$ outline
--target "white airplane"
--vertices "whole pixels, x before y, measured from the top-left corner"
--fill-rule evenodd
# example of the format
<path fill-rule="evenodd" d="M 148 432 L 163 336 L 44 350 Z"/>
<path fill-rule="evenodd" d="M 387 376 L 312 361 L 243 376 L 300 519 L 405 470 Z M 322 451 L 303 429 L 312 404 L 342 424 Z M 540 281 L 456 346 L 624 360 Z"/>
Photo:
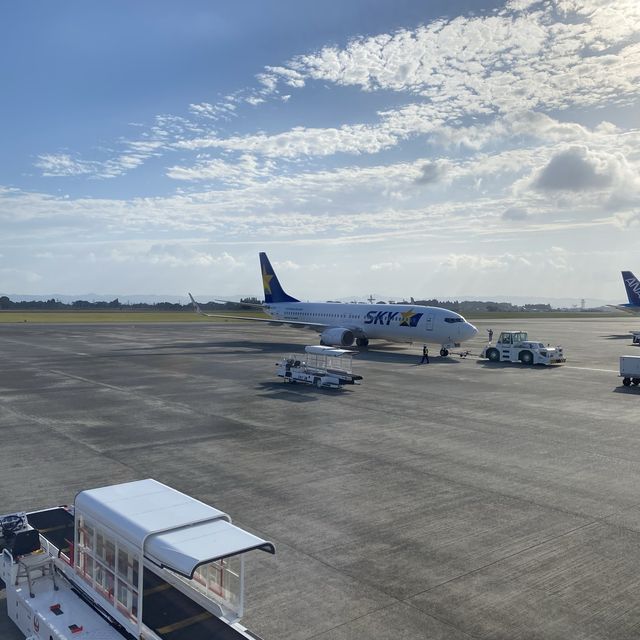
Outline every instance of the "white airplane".
<path fill-rule="evenodd" d="M 261 252 L 260 257 L 265 303 L 257 306 L 272 318 L 260 318 L 203 312 L 191 294 L 189 295 L 196 311 L 206 316 L 292 326 L 317 330 L 320 335 L 320 343 L 324 345 L 348 347 L 355 343 L 359 347 L 366 347 L 371 339 L 410 343 L 415 342 L 440 345 L 440 356 L 447 356 L 450 349 L 475 336 L 478 332 L 477 328 L 465 320 L 461 315 L 443 308 L 417 305 L 302 302 L 290 296 L 283 290 L 266 254 Z"/>

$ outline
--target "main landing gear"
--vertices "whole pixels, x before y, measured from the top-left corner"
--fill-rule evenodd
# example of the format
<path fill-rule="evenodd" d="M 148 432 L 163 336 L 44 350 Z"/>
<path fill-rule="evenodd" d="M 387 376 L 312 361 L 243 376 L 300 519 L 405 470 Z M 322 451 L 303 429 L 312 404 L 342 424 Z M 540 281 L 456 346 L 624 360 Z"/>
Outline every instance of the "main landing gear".
<path fill-rule="evenodd" d="M 439 353 L 441 357 L 445 357 L 449 355 L 449 350 L 444 347 L 442 347 Z"/>
<path fill-rule="evenodd" d="M 365 337 L 358 337 L 360 338 L 356 338 L 356 345 L 359 347 L 367 347 L 369 343 L 369 339 Z"/>

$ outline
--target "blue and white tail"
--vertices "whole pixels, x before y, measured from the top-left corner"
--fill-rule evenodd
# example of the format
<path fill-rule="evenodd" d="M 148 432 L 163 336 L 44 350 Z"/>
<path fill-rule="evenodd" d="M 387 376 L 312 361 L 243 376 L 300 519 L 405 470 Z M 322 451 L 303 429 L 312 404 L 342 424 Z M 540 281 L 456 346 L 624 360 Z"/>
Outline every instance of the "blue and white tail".
<path fill-rule="evenodd" d="M 640 282 L 631 271 L 622 271 L 622 276 L 630 305 L 640 305 Z"/>
<path fill-rule="evenodd" d="M 259 256 L 261 268 L 263 284 L 265 303 L 267 304 L 287 302 L 300 302 L 297 299 L 290 296 L 285 292 L 280 284 L 266 253 L 260 252 Z"/>

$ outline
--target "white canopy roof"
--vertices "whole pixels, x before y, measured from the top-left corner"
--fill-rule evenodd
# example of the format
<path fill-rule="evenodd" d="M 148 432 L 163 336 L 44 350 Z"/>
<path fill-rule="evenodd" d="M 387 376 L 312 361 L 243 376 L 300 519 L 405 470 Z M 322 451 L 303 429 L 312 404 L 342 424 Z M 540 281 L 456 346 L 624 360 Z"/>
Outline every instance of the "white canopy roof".
<path fill-rule="evenodd" d="M 350 350 L 341 349 L 323 345 L 309 345 L 305 347 L 305 352 L 311 354 L 331 356 L 342 356 L 346 354 L 355 355 L 357 352 Z"/>
<path fill-rule="evenodd" d="M 275 554 L 274 545 L 232 524 L 227 514 L 152 479 L 147 479 L 80 492 L 75 499 L 76 512 L 87 516 L 130 544 L 143 551 L 145 557 L 159 565 L 173 570 L 190 578 L 197 567 L 208 562 L 248 551 L 252 549 L 261 549 Z"/>

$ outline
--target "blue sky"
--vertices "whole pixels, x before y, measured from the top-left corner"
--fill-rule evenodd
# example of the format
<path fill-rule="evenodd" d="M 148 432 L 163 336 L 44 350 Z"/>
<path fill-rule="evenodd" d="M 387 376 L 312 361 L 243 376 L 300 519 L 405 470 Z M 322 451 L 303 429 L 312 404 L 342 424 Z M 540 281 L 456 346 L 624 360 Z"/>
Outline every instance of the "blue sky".
<path fill-rule="evenodd" d="M 79 294 L 85 293 L 183 295 L 188 291 L 229 295 L 261 292 L 256 253 L 267 250 L 289 292 L 305 299 L 324 299 L 380 292 L 396 296 L 433 297 L 478 296 L 500 299 L 517 296 L 618 300 L 623 298 L 619 269 L 640 269 L 637 247 L 640 228 L 640 7 L 635 0 L 468 2 L 184 2 L 55 2 L 19 2 L 4 7 L 0 67 L 3 95 L 0 156 L 0 293 Z"/>

